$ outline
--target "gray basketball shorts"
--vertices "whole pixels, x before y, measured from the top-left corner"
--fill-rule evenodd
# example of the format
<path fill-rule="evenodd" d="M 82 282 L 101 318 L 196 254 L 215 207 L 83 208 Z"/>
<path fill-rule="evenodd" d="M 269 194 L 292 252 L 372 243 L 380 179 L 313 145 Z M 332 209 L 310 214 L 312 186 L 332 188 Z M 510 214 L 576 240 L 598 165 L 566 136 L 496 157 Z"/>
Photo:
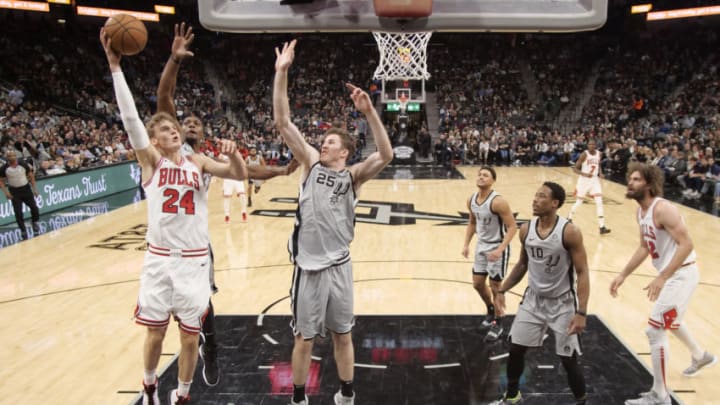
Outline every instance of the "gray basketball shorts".
<path fill-rule="evenodd" d="M 493 262 L 488 260 L 486 254 L 497 248 L 500 244 L 489 245 L 483 244 L 479 244 L 476 246 L 475 257 L 473 267 L 473 275 L 488 275 L 492 279 L 498 281 L 502 280 L 506 276 L 510 254 L 510 247 L 508 246 L 503 252 L 499 260 Z"/>
<path fill-rule="evenodd" d="M 293 280 L 290 292 L 292 316 L 291 326 L 294 335 L 301 335 L 305 339 L 311 339 L 317 335 L 325 336 L 326 329 L 341 334 L 350 332 L 354 324 L 353 301 L 353 285 L 352 262 L 348 262 L 321 270 L 303 270 L 296 264 L 293 275 Z"/>
<path fill-rule="evenodd" d="M 553 331 L 555 339 L 557 355 L 570 357 L 575 352 L 582 355 L 579 335 L 568 335 L 567 330 L 575 314 L 576 308 L 576 301 L 575 294 L 571 291 L 555 298 L 540 297 L 528 288 L 526 291 L 510 330 L 510 338 L 512 343 L 528 347 L 539 347 L 543 345 L 544 336 L 549 328 Z"/>

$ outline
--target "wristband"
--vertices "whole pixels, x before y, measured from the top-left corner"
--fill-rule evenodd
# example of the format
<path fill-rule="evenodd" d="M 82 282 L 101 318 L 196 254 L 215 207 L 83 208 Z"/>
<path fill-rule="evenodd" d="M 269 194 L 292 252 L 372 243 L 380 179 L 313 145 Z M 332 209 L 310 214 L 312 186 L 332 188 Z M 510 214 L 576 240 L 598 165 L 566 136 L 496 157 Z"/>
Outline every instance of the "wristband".
<path fill-rule="evenodd" d="M 575 313 L 577 314 L 575 315 L 581 315 L 579 316 L 587 317 L 587 313 L 582 311 L 577 310 Z"/>

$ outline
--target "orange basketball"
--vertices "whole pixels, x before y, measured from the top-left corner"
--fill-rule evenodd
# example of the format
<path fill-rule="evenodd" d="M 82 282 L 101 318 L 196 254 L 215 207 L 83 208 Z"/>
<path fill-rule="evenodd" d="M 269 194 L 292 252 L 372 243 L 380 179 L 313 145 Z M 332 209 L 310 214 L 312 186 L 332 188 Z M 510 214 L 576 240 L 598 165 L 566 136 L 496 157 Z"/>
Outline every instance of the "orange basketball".
<path fill-rule="evenodd" d="M 109 17 L 104 26 L 106 33 L 110 37 L 112 48 L 123 55 L 134 55 L 142 51 L 146 45 L 148 37 L 146 28 L 142 21 L 128 14 L 117 14 Z"/>

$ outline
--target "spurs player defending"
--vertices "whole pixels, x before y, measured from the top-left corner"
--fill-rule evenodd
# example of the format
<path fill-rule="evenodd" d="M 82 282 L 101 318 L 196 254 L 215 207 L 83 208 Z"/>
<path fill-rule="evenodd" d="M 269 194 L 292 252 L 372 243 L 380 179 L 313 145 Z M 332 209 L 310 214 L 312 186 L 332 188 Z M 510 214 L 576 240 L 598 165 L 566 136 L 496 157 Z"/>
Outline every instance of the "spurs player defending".
<path fill-rule="evenodd" d="M 508 387 L 505 396 L 492 404 L 516 404 L 521 402 L 519 383 L 524 367 L 524 358 L 528 348 L 541 346 L 548 328 L 554 333 L 556 352 L 566 372 L 569 386 L 577 404 L 585 404 L 586 398 L 585 380 L 577 357 L 581 355 L 580 335 L 585 328 L 590 286 L 586 253 L 580 229 L 564 218 L 557 215 L 557 211 L 564 203 L 565 191 L 558 183 L 545 182 L 536 193 L 532 203 L 534 218 L 528 223 L 522 225 L 519 232 L 522 248 L 519 260 L 501 286 L 495 298 L 496 310 L 502 315 L 505 310 L 505 293 L 521 281 L 524 275 L 528 273 L 528 284 L 510 331 L 510 347 L 507 368 Z"/>
<path fill-rule="evenodd" d="M 627 198 L 636 200 L 639 206 L 637 215 L 640 231 L 640 245 L 623 270 L 611 283 L 610 292 L 613 297 L 617 297 L 619 288 L 630 274 L 649 256 L 658 274 L 645 288 L 649 300 L 654 302 L 646 330 L 650 346 L 654 381 L 650 391 L 641 394 L 639 398 L 625 401 L 625 405 L 670 404 L 671 400 L 666 383 L 666 373 L 669 354 L 669 344 L 666 331 L 670 330 L 691 352 L 691 365 L 682 373 L 689 377 L 696 375 L 701 369 L 714 365 L 717 361 L 716 357 L 700 347 L 688 329 L 682 322 L 690 301 L 699 281 L 699 272 L 696 262 L 696 254 L 685 223 L 676 206 L 662 198 L 664 179 L 661 169 L 654 165 L 635 163 L 628 168 Z"/>
<path fill-rule="evenodd" d="M 195 55 L 188 49 L 193 42 L 194 36 L 192 28 L 184 23 L 174 25 L 174 31 L 175 35 L 171 46 L 171 55 L 164 68 L 157 88 L 157 112 L 164 112 L 173 117 L 177 116 L 176 108 L 174 102 L 178 73 L 183 61 Z M 202 376 L 206 385 L 215 386 L 219 382 L 220 371 L 217 359 L 217 352 L 218 344 L 216 340 L 217 333 L 214 314 L 214 305 L 210 301 L 208 315 L 204 318 L 202 334 L 203 343 L 199 351 L 203 361 Z M 205 130 L 200 114 L 196 112 L 189 112 L 182 121 L 182 131 L 181 135 L 183 142 L 181 149 L 182 156 L 190 156 L 201 152 Z M 247 168 L 248 174 L 256 178 L 267 179 L 280 175 L 288 175 L 294 170 L 294 166 L 289 165 L 283 168 L 260 166 Z M 210 246 L 211 265 L 209 281 L 213 294 L 218 291 L 214 278 L 214 261 L 212 249 Z M 211 177 L 209 173 L 203 173 L 206 193 L 210 186 Z"/>
<path fill-rule="evenodd" d="M 324 336 L 327 329 L 331 332 L 341 389 L 334 396 L 334 404 L 353 404 L 355 396 L 353 388 L 354 356 L 351 331 L 354 324 L 353 305 L 353 280 L 349 246 L 354 236 L 354 210 L 360 188 L 364 183 L 378 174 L 393 159 L 393 151 L 386 131 L 367 93 L 350 84 L 346 84 L 355 108 L 365 115 L 373 134 L 377 150 L 360 163 L 347 168 L 346 160 L 353 155 L 355 143 L 345 130 L 333 127 L 326 132 L 320 152 L 307 143 L 298 128 L 291 122 L 287 92 L 288 70 L 293 62 L 296 40 L 283 45 L 282 50 L 276 49 L 276 58 L 273 101 L 275 125 L 295 157 L 303 167 L 295 227 L 288 246 L 295 266 L 291 291 L 292 327 L 294 338 L 292 365 L 294 390 L 291 404 L 307 404 L 305 385 L 310 366 L 313 341 L 316 335 Z"/>
<path fill-rule="evenodd" d="M 568 218 L 571 221 L 577 210 L 584 202 L 586 195 L 590 194 L 595 201 L 600 233 L 602 235 L 607 234 L 612 231 L 605 226 L 604 216 L 604 212 L 600 179 L 603 175 L 600 167 L 602 153 L 596 149 L 596 143 L 593 139 L 588 142 L 588 149 L 580 155 L 572 170 L 579 175 L 575 190 L 576 203 L 571 208 Z"/>
<path fill-rule="evenodd" d="M 494 168 L 484 166 L 479 169 L 476 183 L 479 190 L 472 195 L 467 204 L 470 213 L 462 254 L 467 259 L 469 254 L 469 245 L 473 235 L 477 234 L 477 243 L 475 251 L 473 270 L 473 285 L 487 307 L 487 316 L 482 325 L 490 327 L 485 340 L 494 341 L 500 337 L 503 331 L 502 318 L 497 315 L 493 303 L 499 287 L 506 274 L 510 255 L 510 248 L 509 244 L 517 231 L 517 225 L 508 202 L 492 188 L 497 178 Z M 485 283 L 489 275 L 489 286 Z"/>
<path fill-rule="evenodd" d="M 115 92 L 123 123 L 142 169 L 142 179 L 148 202 L 148 228 L 146 238 L 148 245 L 142 272 L 135 316 L 136 322 L 148 327 L 143 352 L 144 361 L 143 404 L 159 404 L 156 371 L 162 349 L 162 344 L 170 317 L 174 316 L 179 321 L 181 348 L 178 363 L 178 388 L 170 392 L 170 404 L 183 404 L 189 402 L 189 392 L 198 356 L 198 337 L 210 298 L 209 271 L 209 248 L 207 198 L 203 176 L 205 172 L 221 177 L 244 179 L 247 175 L 245 165 L 233 142 L 224 141 L 220 146 L 222 152 L 230 156 L 230 163 L 222 164 L 200 154 L 184 157 L 181 152 L 182 139 L 179 124 L 175 118 L 165 113 L 157 113 L 144 128 L 120 66 L 120 55 L 111 48 L 111 41 L 102 28 L 100 37 L 112 74 Z"/>

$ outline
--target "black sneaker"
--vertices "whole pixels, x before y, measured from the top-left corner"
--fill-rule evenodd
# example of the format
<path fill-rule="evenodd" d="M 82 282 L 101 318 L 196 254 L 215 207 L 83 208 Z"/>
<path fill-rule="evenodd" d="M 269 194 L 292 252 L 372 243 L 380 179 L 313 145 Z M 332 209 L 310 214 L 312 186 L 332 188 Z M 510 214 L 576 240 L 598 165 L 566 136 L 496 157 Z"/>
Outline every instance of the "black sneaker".
<path fill-rule="evenodd" d="M 601 235 L 608 234 L 612 231 L 604 226 L 600 228 L 600 233 Z"/>
<path fill-rule="evenodd" d="M 28 240 L 28 236 L 27 231 L 23 230 L 22 232 L 21 230 L 21 236 L 22 240 Z"/>
<path fill-rule="evenodd" d="M 497 322 L 493 322 L 485 338 L 486 343 L 487 342 L 495 342 L 501 337 L 504 330 L 502 326 Z"/>
<path fill-rule="evenodd" d="M 203 365 L 202 374 L 205 384 L 212 387 L 218 384 L 219 380 L 219 369 L 217 359 L 217 347 L 212 347 L 206 344 L 204 344 L 199 347 L 199 352 L 200 356 L 203 361 Z"/>
<path fill-rule="evenodd" d="M 37 222 L 33 222 L 32 224 L 32 228 L 35 235 L 38 235 L 40 231 L 39 224 Z"/>

